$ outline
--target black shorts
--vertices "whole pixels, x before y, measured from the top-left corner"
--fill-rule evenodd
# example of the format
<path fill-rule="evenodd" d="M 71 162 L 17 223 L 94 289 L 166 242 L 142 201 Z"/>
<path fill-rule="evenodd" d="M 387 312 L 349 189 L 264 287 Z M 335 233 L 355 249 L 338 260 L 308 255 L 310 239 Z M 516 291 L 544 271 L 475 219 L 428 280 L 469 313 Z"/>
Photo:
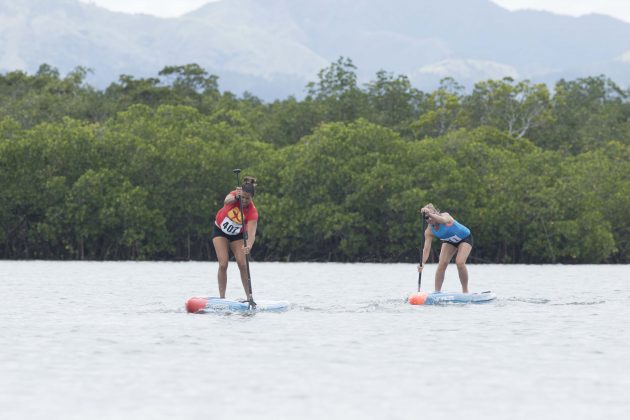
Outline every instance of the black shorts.
<path fill-rule="evenodd" d="M 472 232 L 471 234 L 462 240 L 456 243 L 444 240 L 440 241 L 443 243 L 446 243 L 452 245 L 456 247 L 460 247 L 458 246 L 463 243 L 467 243 L 471 245 L 472 248 L 473 244 L 473 237 Z"/>
<path fill-rule="evenodd" d="M 224 237 L 228 239 L 231 242 L 238 240 L 243 240 L 243 234 L 242 232 L 236 235 L 229 235 L 223 232 L 215 223 L 211 234 L 211 239 L 213 239 L 216 237 Z"/>

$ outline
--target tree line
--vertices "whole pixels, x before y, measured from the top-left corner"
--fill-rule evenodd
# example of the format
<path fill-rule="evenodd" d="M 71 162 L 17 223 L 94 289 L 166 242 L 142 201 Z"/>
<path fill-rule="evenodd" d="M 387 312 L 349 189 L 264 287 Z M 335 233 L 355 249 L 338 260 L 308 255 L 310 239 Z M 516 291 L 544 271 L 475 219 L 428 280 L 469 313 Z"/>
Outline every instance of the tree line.
<path fill-rule="evenodd" d="M 417 90 L 406 76 L 380 71 L 371 82 L 359 84 L 353 61 L 342 57 L 323 70 L 307 85 L 304 99 L 292 97 L 266 102 L 247 92 L 240 96 L 219 90 L 218 78 L 195 64 L 165 67 L 156 77 L 138 79 L 126 74 L 101 91 L 85 83 L 89 70 L 79 67 L 64 76 L 44 63 L 34 75 L 17 70 L 0 75 L 0 259 L 107 259 L 203 260 L 215 258 L 209 235 L 215 214 L 227 192 L 235 187 L 233 167 L 258 178 L 256 204 L 261 216 L 253 258 L 260 260 L 301 261 L 417 261 L 421 233 L 420 206 L 430 201 L 472 229 L 475 240 L 471 261 L 506 263 L 629 263 L 630 251 L 630 93 L 603 76 L 558 81 L 554 87 L 506 78 L 478 82 L 470 92 L 448 77 L 432 93 Z"/>

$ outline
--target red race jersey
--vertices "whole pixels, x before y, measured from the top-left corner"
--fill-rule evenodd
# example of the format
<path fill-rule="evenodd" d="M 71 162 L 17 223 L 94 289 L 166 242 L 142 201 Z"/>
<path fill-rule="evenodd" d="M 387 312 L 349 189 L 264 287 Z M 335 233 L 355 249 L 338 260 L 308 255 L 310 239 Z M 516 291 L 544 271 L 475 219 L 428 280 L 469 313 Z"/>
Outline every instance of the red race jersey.
<path fill-rule="evenodd" d="M 224 205 L 218 212 L 215 218 L 215 223 L 226 235 L 236 235 L 243 232 L 243 219 L 241 215 L 239 201 L 232 202 L 234 203 Z M 251 201 L 249 205 L 243 208 L 243 211 L 245 215 L 245 227 L 248 221 L 258 221 L 258 213 L 253 201 Z M 236 196 L 237 191 L 233 191 L 229 194 Z"/>

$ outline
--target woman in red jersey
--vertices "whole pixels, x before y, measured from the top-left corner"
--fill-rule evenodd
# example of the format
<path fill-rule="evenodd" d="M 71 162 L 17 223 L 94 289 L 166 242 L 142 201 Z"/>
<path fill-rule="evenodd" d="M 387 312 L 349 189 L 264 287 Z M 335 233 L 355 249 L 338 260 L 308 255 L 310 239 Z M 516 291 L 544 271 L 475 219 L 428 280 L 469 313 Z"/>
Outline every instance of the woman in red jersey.
<path fill-rule="evenodd" d="M 255 179 L 251 177 L 245 177 L 242 186 L 231 192 L 224 198 L 224 206 L 217 212 L 211 236 L 219 263 L 218 276 L 218 281 L 220 298 L 225 298 L 227 282 L 227 271 L 230 249 L 235 257 L 240 273 L 242 283 L 248 300 L 253 300 L 249 292 L 246 259 L 246 254 L 249 254 L 255 242 L 258 217 L 258 213 L 253 201 L 255 193 Z M 244 246 L 244 233 L 247 240 L 247 247 Z M 241 203 L 244 217 L 241 213 L 240 208 Z"/>

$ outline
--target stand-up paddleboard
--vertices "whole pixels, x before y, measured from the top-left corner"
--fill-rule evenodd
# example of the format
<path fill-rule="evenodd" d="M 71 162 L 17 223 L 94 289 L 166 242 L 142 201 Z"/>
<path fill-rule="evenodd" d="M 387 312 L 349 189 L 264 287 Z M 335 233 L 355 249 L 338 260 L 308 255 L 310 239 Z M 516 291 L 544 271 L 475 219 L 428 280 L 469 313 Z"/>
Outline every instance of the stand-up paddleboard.
<path fill-rule="evenodd" d="M 490 291 L 486 291 L 479 293 L 466 293 L 430 292 L 420 292 L 412 294 L 408 298 L 408 303 L 415 305 L 430 305 L 441 304 L 458 303 L 462 304 L 471 303 L 484 303 L 496 299 L 496 294 Z"/>
<path fill-rule="evenodd" d="M 217 297 L 191 297 L 186 303 L 186 308 L 188 313 L 209 312 L 245 312 L 249 311 L 264 312 L 282 312 L 288 310 L 290 305 L 288 301 L 257 301 L 255 309 L 250 309 L 247 301 L 242 301 L 226 299 L 222 299 Z"/>

